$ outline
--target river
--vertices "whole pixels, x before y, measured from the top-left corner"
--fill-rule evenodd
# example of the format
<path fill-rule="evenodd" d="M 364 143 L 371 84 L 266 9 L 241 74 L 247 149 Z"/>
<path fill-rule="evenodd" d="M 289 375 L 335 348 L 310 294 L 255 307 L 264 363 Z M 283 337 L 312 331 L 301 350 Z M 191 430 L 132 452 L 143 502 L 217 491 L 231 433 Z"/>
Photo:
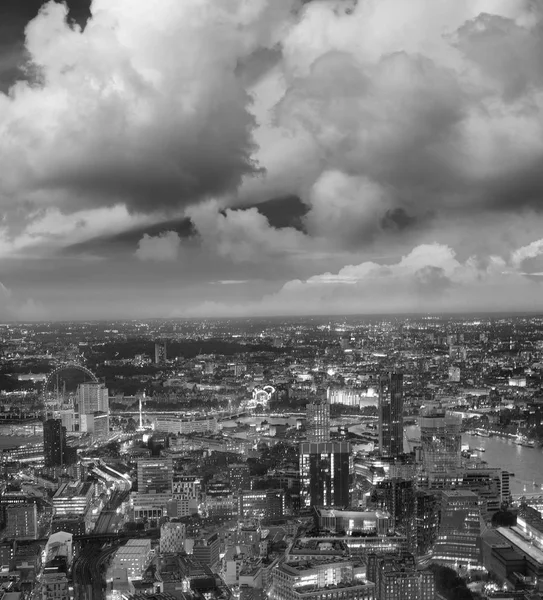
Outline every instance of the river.
<path fill-rule="evenodd" d="M 516 475 L 511 480 L 511 493 L 516 496 L 526 492 L 529 496 L 541 489 L 533 486 L 534 481 L 538 484 L 543 484 L 543 450 L 539 448 L 532 448 L 517 445 L 509 439 L 494 437 L 482 437 L 462 434 L 462 443 L 467 445 L 471 448 L 484 448 L 485 452 L 478 453 L 481 459 L 487 462 L 490 467 L 499 467 Z M 407 438 L 414 439 L 421 437 L 418 426 L 411 426 L 406 428 Z"/>

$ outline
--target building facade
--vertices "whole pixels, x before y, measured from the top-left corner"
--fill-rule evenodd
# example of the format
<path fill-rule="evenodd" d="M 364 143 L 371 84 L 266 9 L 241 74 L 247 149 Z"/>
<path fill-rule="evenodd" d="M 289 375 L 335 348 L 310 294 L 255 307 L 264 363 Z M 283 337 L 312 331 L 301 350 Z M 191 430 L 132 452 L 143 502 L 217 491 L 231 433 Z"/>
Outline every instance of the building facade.
<path fill-rule="evenodd" d="M 300 463 L 301 503 L 302 507 L 319 506 L 328 506 L 345 507 L 350 504 L 351 466 L 351 450 L 349 442 L 329 442 L 311 443 L 307 442 L 301 444 L 299 457 Z"/>
<path fill-rule="evenodd" d="M 403 375 L 399 373 L 390 373 L 380 377 L 378 408 L 379 426 L 379 450 L 382 455 L 395 457 L 403 453 Z"/>
<path fill-rule="evenodd" d="M 138 460 L 137 466 L 138 493 L 152 493 L 157 494 L 172 493 L 173 479 L 173 463 L 171 458 L 157 458 L 155 459 L 148 459 Z"/>
<path fill-rule="evenodd" d="M 330 405 L 327 400 L 321 400 L 308 403 L 306 409 L 306 422 L 307 440 L 312 443 L 325 442 L 330 441 Z"/>

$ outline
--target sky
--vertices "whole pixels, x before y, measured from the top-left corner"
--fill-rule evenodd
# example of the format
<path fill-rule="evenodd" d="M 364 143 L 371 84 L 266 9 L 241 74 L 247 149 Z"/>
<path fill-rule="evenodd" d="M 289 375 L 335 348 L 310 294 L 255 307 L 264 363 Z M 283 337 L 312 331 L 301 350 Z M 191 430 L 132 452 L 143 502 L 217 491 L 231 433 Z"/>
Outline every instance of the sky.
<path fill-rule="evenodd" d="M 0 320 L 45 320 L 510 311 L 542 311 L 543 301 L 543 4 L 538 0 L 108 0 L 72 0 L 68 4 L 30 0 L 2 0 L 0 14 Z"/>

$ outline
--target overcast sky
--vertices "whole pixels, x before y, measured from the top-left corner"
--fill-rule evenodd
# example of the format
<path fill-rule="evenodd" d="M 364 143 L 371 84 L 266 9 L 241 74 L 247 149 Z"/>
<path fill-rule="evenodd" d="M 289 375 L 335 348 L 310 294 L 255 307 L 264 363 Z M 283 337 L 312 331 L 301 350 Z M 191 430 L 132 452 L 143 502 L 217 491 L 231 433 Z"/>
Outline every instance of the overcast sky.
<path fill-rule="evenodd" d="M 42 3 L 38 0 L 3 0 L 0 6 L 0 319 L 43 319 L 456 311 L 541 311 L 543 301 L 543 3 L 538 0 L 270 0 L 104 0 Z"/>

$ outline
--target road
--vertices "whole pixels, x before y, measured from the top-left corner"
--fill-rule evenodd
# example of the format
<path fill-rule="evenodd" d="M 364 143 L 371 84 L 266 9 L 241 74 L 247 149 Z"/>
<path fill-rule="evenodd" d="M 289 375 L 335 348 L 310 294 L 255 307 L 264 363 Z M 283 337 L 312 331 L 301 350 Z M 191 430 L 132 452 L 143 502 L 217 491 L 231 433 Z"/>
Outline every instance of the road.
<path fill-rule="evenodd" d="M 85 543 L 74 563 L 72 573 L 74 585 L 75 600 L 99 600 L 105 598 L 105 576 L 104 569 L 110 558 L 124 541 L 120 540 L 107 547 L 103 547 L 103 543 L 92 541 Z M 117 509 L 127 497 L 128 491 L 115 491 L 101 512 L 95 526 L 94 533 L 115 533 L 118 521 Z"/>

